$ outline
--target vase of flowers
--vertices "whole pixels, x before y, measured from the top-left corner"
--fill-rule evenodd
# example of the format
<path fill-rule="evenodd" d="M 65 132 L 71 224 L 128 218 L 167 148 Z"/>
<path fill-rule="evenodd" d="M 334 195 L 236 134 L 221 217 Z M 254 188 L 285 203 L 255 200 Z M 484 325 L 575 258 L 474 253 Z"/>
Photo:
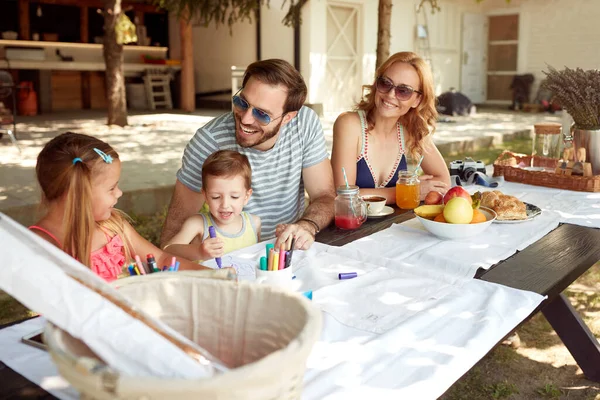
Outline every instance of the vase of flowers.
<path fill-rule="evenodd" d="M 600 70 L 584 70 L 580 68 L 572 69 L 568 68 L 558 71 L 549 65 L 549 72 L 544 72 L 546 78 L 541 87 L 551 91 L 554 98 L 559 101 L 562 107 L 573 119 L 574 123 L 571 128 L 570 136 L 565 131 L 565 145 L 571 140 L 574 146 L 574 153 L 575 161 L 591 162 L 593 175 L 600 175 Z"/>

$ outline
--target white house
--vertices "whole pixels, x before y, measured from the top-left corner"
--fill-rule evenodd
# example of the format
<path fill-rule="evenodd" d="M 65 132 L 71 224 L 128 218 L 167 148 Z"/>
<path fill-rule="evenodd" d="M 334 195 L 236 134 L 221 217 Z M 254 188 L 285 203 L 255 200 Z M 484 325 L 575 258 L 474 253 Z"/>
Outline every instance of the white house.
<path fill-rule="evenodd" d="M 442 10 L 432 15 L 430 5 L 425 5 L 425 12 L 416 12 L 420 0 L 394 0 L 392 9 L 391 52 L 411 50 L 431 59 L 438 94 L 453 87 L 465 93 L 476 103 L 508 103 L 510 98 L 509 84 L 514 74 L 532 73 L 536 78 L 531 92 L 534 97 L 547 64 L 559 69 L 565 67 L 600 68 L 600 31 L 595 26 L 600 16 L 600 0 L 485 0 L 479 4 L 474 0 L 447 0 L 438 2 Z M 323 103 L 325 111 L 334 113 L 351 107 L 361 95 L 361 86 L 373 81 L 376 47 L 378 0 L 309 0 L 303 8 L 298 40 L 294 41 L 294 30 L 281 24 L 286 10 L 281 8 L 283 0 L 271 0 L 270 8 L 264 7 L 260 10 L 260 23 L 252 22 L 237 23 L 230 32 L 227 26 L 193 26 L 196 93 L 219 91 L 231 88 L 231 66 L 245 66 L 259 58 L 282 58 L 299 65 L 309 89 L 308 103 Z M 171 57 L 178 58 L 180 53 L 178 24 L 172 22 L 170 32 Z M 299 50 L 294 50 L 299 41 Z"/>

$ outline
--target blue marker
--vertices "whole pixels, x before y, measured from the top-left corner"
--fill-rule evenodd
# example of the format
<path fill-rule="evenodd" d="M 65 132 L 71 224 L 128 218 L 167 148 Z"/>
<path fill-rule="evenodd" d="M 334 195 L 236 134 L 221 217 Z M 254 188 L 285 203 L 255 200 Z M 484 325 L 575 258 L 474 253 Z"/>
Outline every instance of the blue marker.
<path fill-rule="evenodd" d="M 216 236 L 216 232 L 214 226 L 209 226 L 209 234 L 211 238 L 215 238 Z M 222 268 L 222 261 L 220 257 L 216 257 L 215 260 L 218 267 L 218 268 Z"/>
<path fill-rule="evenodd" d="M 180 262 L 178 261 L 176 261 L 174 269 L 174 271 L 178 271 L 180 264 Z"/>

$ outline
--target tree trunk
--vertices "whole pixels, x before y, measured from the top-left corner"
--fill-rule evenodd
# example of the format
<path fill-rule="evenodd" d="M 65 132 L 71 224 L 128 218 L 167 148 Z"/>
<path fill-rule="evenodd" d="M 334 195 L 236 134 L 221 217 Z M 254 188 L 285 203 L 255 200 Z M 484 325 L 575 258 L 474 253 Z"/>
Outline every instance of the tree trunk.
<path fill-rule="evenodd" d="M 105 0 L 104 15 L 104 36 L 103 51 L 106 67 L 107 102 L 108 106 L 108 119 L 107 123 L 122 126 L 127 125 L 127 114 L 123 62 L 123 46 L 117 43 L 116 26 L 120 13 L 123 12 L 121 8 L 121 0 Z"/>
<path fill-rule="evenodd" d="M 180 101 L 181 109 L 188 112 L 191 112 L 195 110 L 195 94 L 194 71 L 193 40 L 191 20 L 190 22 L 186 16 L 180 19 L 180 30 L 181 42 L 182 58 Z"/>
<path fill-rule="evenodd" d="M 376 67 L 377 68 L 386 60 L 389 58 L 390 52 L 390 39 L 391 35 L 390 32 L 392 8 L 392 0 L 379 0 L 378 15 L 378 30 Z"/>

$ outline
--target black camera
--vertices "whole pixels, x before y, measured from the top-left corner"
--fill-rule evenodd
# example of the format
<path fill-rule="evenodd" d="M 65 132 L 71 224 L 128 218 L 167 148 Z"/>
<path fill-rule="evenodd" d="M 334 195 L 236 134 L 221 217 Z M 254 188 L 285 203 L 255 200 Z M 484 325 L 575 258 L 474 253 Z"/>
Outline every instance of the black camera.
<path fill-rule="evenodd" d="M 481 160 L 475 161 L 469 157 L 468 157 L 463 160 L 457 160 L 450 162 L 449 168 L 451 177 L 452 176 L 457 174 L 462 181 L 468 181 L 471 176 L 476 172 L 480 172 L 486 174 L 485 164 Z"/>

